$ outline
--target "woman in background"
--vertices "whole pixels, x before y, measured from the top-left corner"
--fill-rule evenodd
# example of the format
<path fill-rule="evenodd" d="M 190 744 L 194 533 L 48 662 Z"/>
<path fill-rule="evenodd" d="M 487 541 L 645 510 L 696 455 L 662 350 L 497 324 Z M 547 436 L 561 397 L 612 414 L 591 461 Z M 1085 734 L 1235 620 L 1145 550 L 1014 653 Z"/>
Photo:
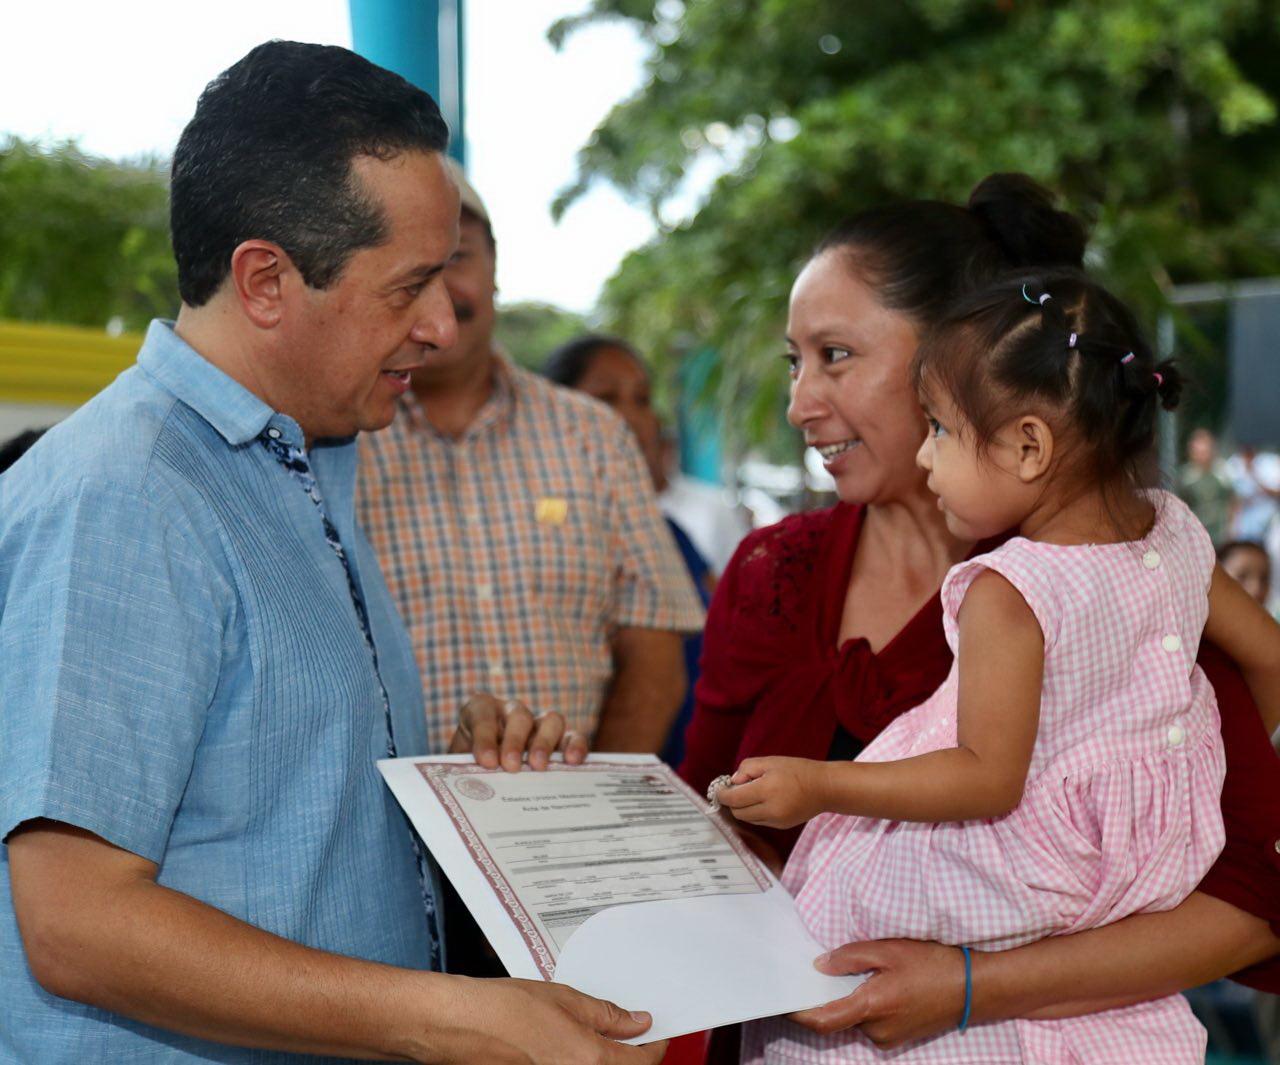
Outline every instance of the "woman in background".
<path fill-rule="evenodd" d="M 587 393 L 615 410 L 631 428 L 650 471 L 656 494 L 666 488 L 666 451 L 660 419 L 652 406 L 650 373 L 637 351 L 623 339 L 590 333 L 565 343 L 550 355 L 543 367 L 543 375 L 560 385 Z M 684 638 L 684 653 L 689 692 L 679 710 L 660 755 L 669 765 L 678 766 L 684 757 L 684 734 L 693 714 L 693 698 L 702 650 L 702 634 L 698 633 Z M 715 579 L 710 567 L 687 533 L 669 514 L 665 518 L 706 609 L 714 592 Z"/>

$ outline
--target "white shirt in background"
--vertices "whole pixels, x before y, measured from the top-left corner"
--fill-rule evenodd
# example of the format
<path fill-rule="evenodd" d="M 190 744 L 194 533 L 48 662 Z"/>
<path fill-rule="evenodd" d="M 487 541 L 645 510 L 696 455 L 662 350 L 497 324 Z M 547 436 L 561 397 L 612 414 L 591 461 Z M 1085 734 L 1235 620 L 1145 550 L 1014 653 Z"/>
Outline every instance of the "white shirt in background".
<path fill-rule="evenodd" d="M 666 489 L 658 496 L 661 510 L 682 528 L 717 575 L 723 572 L 735 549 L 752 526 L 746 509 L 735 504 L 725 489 L 677 473 L 671 478 Z"/>

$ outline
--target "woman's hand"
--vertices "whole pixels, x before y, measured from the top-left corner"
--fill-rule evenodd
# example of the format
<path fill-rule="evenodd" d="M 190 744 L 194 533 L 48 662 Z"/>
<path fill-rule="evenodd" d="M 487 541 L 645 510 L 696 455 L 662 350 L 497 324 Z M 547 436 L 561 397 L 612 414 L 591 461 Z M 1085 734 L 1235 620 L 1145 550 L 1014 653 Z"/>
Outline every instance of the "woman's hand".
<path fill-rule="evenodd" d="M 785 757 L 746 758 L 732 777 L 732 784 L 719 790 L 717 796 L 720 804 L 730 810 L 735 818 L 748 823 L 783 829 L 805 822 L 825 809 L 827 763 L 808 759 Z"/>
<path fill-rule="evenodd" d="M 564 716 L 554 711 L 535 716 L 524 704 L 514 700 L 503 701 L 488 693 L 475 693 L 459 710 L 458 726 L 450 745 L 450 753 L 472 753 L 479 764 L 490 769 L 501 768 L 509 772 L 518 772 L 527 754 L 528 764 L 534 770 L 546 769 L 553 751 L 562 751 L 566 764 L 575 765 L 583 762 L 588 752 L 588 738 L 580 733 L 566 730 Z"/>
<path fill-rule="evenodd" d="M 816 960 L 815 967 L 829 975 L 846 975 L 871 971 L 872 976 L 845 998 L 791 1015 L 790 1019 L 819 1034 L 831 1034 L 855 1026 L 879 1047 L 890 1048 L 918 1039 L 929 1037 L 956 1027 L 964 1010 L 965 988 L 963 955 L 958 948 L 911 940 L 888 940 L 847 944 Z"/>
<path fill-rule="evenodd" d="M 1209 982 L 1280 955 L 1280 939 L 1265 920 L 1198 891 L 1173 910 L 1132 916 L 1096 929 L 1046 939 L 1001 952 L 973 951 L 973 1023 L 1017 1018 L 1052 1019 L 1079 1016 L 1157 998 Z M 812 1030 L 827 1033 L 857 1025 L 869 1038 L 886 1047 L 938 1034 L 957 1025 L 964 1007 L 963 955 L 957 948 L 906 939 L 849 944 L 831 952 L 815 965 L 833 976 L 873 970 L 873 975 L 846 998 L 794 1015 L 792 1019 Z"/>

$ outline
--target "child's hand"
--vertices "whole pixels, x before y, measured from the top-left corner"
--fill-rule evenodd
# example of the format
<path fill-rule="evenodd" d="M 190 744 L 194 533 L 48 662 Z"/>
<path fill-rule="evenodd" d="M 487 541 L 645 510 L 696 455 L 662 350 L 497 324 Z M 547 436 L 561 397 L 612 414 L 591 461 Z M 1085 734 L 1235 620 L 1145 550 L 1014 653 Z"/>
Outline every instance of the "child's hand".
<path fill-rule="evenodd" d="M 732 779 L 732 785 L 721 789 L 718 794 L 720 804 L 731 811 L 735 818 L 747 823 L 782 829 L 802 823 L 825 810 L 825 784 L 827 763 L 813 760 L 785 757 L 748 758 L 739 767 Z"/>

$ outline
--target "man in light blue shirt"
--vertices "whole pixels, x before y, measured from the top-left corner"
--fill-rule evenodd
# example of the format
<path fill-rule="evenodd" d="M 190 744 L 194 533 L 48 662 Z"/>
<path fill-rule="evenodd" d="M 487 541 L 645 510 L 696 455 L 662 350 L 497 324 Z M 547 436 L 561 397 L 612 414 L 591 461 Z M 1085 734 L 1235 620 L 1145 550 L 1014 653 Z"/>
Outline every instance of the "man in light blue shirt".
<path fill-rule="evenodd" d="M 648 1020 L 551 984 L 466 980 L 431 972 L 438 944 L 430 875 L 410 828 L 376 774 L 376 758 L 425 749 L 421 688 L 405 634 L 353 512 L 354 434 L 387 425 L 416 365 L 454 341 L 455 324 L 441 274 L 457 243 L 459 196 L 440 159 L 447 132 L 430 97 L 342 49 L 272 41 L 211 82 L 175 152 L 171 217 L 183 304 L 176 324 L 153 322 L 135 366 L 38 444 L 0 480 L 0 1056 L 0 1062 L 297 1061 L 291 1054 L 428 1061 L 656 1061 L 662 1047 L 630 1048 L 609 1041 L 641 1033 Z"/>

